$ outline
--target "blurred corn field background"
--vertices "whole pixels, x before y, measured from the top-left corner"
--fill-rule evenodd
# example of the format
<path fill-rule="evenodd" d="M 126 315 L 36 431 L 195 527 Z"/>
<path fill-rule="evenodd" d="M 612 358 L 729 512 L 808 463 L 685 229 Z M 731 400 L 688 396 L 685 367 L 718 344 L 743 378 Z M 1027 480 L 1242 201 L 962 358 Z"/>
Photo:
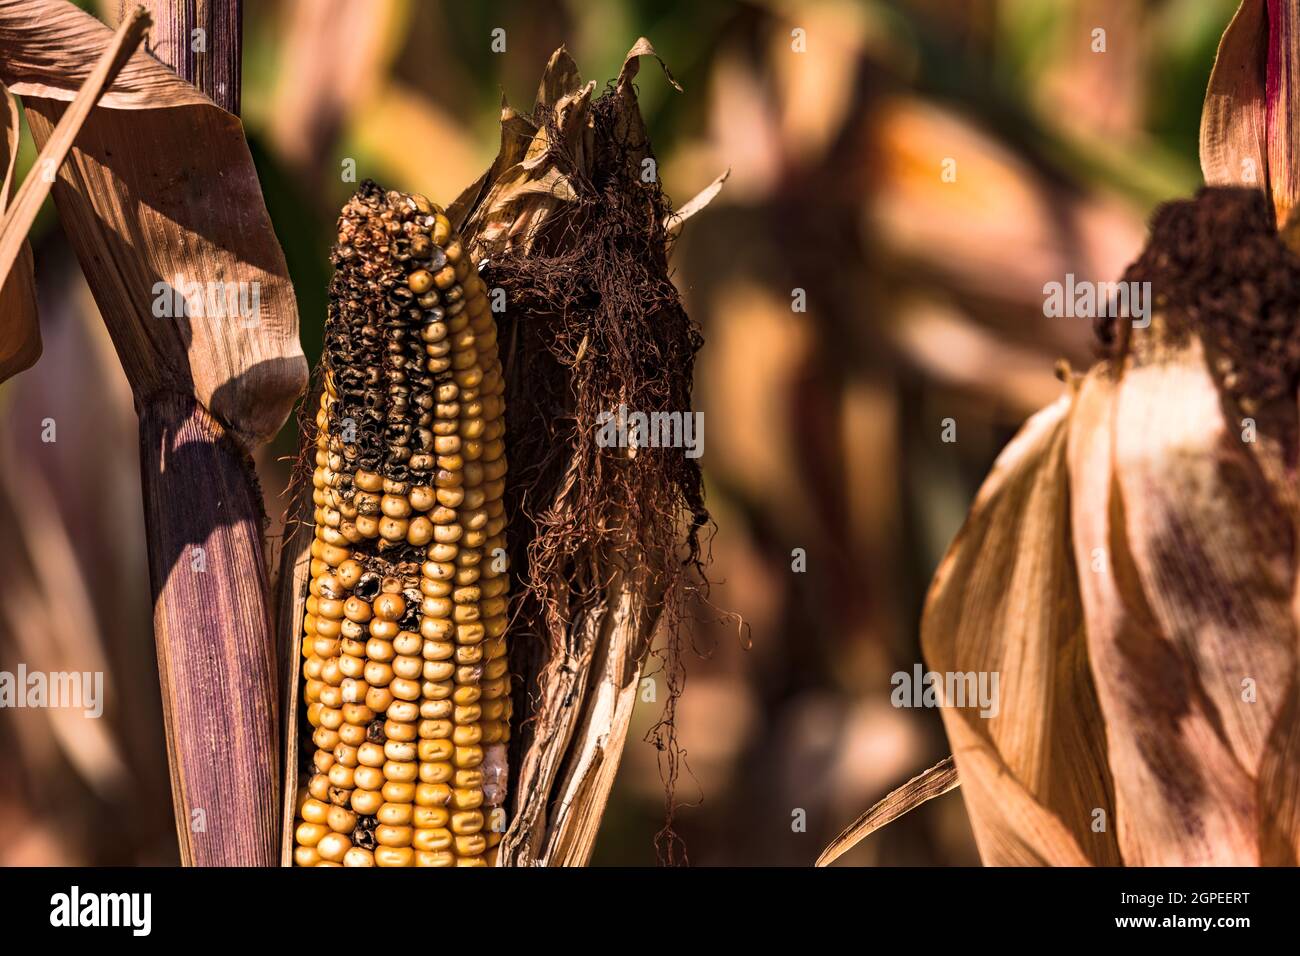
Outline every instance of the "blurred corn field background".
<path fill-rule="evenodd" d="M 1139 250 L 1150 208 L 1198 186 L 1197 125 L 1215 48 L 1236 0 L 807 0 L 699 3 L 688 0 L 527 0 L 470 4 L 392 0 L 275 0 L 245 7 L 243 117 L 269 209 L 296 285 L 304 349 L 313 365 L 320 353 L 335 211 L 365 176 L 448 203 L 496 155 L 501 96 L 526 109 L 547 56 L 565 43 L 590 80 L 613 77 L 634 38 L 648 36 L 687 92 L 680 95 L 648 68 L 637 83 L 664 185 L 678 204 L 731 168 L 721 196 L 687 225 L 674 254 L 675 279 L 707 340 L 697 368 L 696 406 L 706 417 L 703 465 L 714 519 L 711 607 L 699 604 L 676 723 L 686 755 L 674 821 L 694 864 L 810 864 L 843 826 L 893 787 L 949 753 L 937 711 L 892 708 L 890 676 L 919 662 L 918 615 L 928 580 L 995 455 L 1026 416 L 1058 395 L 1053 363 L 1089 364 L 1091 323 L 1044 319 L 1042 285 L 1069 274 L 1114 280 Z M 0 388 L 0 670 L 104 671 L 104 719 L 58 710 L 0 710 L 0 865 L 176 863 L 177 855 L 152 636 L 132 395 L 58 222 L 47 208 L 33 232 L 45 348 L 39 363 Z M 593 862 L 650 865 L 666 814 L 659 751 L 645 739 L 669 698 L 667 676 L 651 669 Z M 978 857 L 957 795 L 930 803 L 846 854 L 843 864 L 975 864 Z M 288 427 L 257 463 L 275 535 L 295 436 Z M 112 25 L 121 14 L 117 0 L 81 5 Z M 35 155 L 26 139 L 17 174 L 25 177 Z M 504 30 L 505 52 L 492 52 L 495 29 Z"/>

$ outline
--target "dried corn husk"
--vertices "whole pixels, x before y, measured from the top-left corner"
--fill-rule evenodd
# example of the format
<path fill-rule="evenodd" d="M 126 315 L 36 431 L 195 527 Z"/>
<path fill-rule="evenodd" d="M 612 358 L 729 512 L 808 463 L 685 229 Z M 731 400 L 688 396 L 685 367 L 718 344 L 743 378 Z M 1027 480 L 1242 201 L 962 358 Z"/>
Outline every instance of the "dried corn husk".
<path fill-rule="evenodd" d="M 1261 280 L 1242 263 L 1262 258 L 1250 237 L 1272 235 L 1265 211 L 1232 194 L 1209 193 L 1182 208 L 1197 211 L 1221 202 L 1243 231 L 1213 243 L 1223 219 L 1158 216 L 1152 249 L 1136 266 L 1178 258 L 1162 245 L 1172 236 L 1210 243 L 1189 273 L 1222 286 L 1166 289 L 1168 307 L 1087 375 L 1070 378 L 1066 395 L 1031 419 L 999 458 L 933 581 L 921 626 L 926 665 L 939 673 L 998 673 L 1002 692 L 994 717 L 949 700 L 943 715 L 981 855 L 990 865 L 1295 865 L 1300 851 L 1296 782 L 1300 777 L 1300 656 L 1296 624 L 1298 505 L 1295 450 L 1300 443 L 1293 366 L 1284 388 L 1252 334 L 1239 327 L 1278 312 L 1277 300 L 1252 297 Z M 1277 255 L 1281 266 L 1300 276 L 1300 264 Z M 1284 297 L 1294 283 L 1271 281 Z M 1237 290 L 1238 299 L 1225 299 L 1220 288 Z"/>
<path fill-rule="evenodd" d="M 664 513 L 693 509 L 690 477 L 639 460 L 632 472 L 631 456 L 592 456 L 591 438 L 580 422 L 575 433 L 550 425 L 560 456 L 536 461 L 542 471 L 559 467 L 520 498 L 527 523 L 512 516 L 511 532 L 529 564 L 516 563 L 525 584 L 541 602 L 534 624 L 545 649 L 516 636 L 522 655 L 512 662 L 536 684 L 522 753 L 512 823 L 501 845 L 501 862 L 510 865 L 582 865 L 588 860 L 622 753 L 644 662 L 657 626 L 678 612 L 681 554 L 695 533 L 663 526 Z M 503 105 L 501 149 L 491 168 L 448 209 L 477 259 L 487 258 L 489 287 L 502 260 L 527 275 L 530 261 L 559 261 L 600 227 L 590 221 L 595 181 L 640 173 L 653 158 L 633 86 L 641 56 L 658 56 L 644 37 L 632 47 L 605 102 L 594 101 L 595 83 L 583 84 L 571 56 L 561 47 L 548 62 L 530 119 Z M 592 362 L 608 362 L 608 356 L 587 357 L 601 335 L 595 320 L 581 333 L 568 325 L 573 341 L 551 340 L 529 305 L 520 309 L 505 351 L 509 406 L 515 409 L 543 391 L 533 376 L 539 351 L 555 350 L 562 380 L 546 401 L 568 404 L 567 415 L 579 420 L 593 414 Z M 645 268 L 667 283 L 666 244 L 670 234 L 718 193 L 725 174 L 675 213 L 665 209 L 659 222 L 645 223 L 656 203 L 654 189 L 619 196 L 642 217 L 628 225 L 652 238 Z M 681 411 L 689 408 L 690 362 L 696 347 L 687 324 L 670 346 L 679 369 L 666 368 L 664 391 Z M 626 316 L 625 333 L 633 340 L 658 316 L 655 303 L 637 298 Z M 649 516 L 637 517 L 614 488 L 619 481 L 642 481 Z M 566 559 L 555 562 L 556 544 L 545 532 L 566 524 L 578 532 L 568 538 Z M 512 475 L 531 471 L 518 446 L 511 448 Z M 670 737 L 662 740 L 669 780 L 678 757 Z M 523 292 L 546 311 L 548 293 L 540 288 Z M 606 393 L 598 397 L 611 409 L 628 396 Z M 651 495 L 664 499 L 665 512 L 649 511 Z M 542 529 L 533 541 L 518 541 L 529 526 Z M 636 392 L 648 383 L 632 378 L 621 385 Z M 596 491 L 595 511 L 589 507 L 597 480 L 611 483 Z M 510 425 L 538 428 L 520 414 Z M 579 326 L 585 305 L 570 312 Z M 604 126 L 595 116 L 598 109 L 608 109 Z"/>

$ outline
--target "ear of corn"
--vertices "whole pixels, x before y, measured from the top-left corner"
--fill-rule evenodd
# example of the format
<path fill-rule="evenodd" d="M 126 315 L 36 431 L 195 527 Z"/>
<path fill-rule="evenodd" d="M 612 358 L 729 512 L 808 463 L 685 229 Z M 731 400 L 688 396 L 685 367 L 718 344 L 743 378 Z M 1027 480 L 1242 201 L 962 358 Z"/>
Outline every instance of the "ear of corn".
<path fill-rule="evenodd" d="M 413 866 L 492 865 L 504 825 L 505 757 L 511 711 L 505 640 L 508 580 L 505 565 L 503 380 L 487 291 L 443 211 L 423 197 L 385 191 L 367 181 L 343 209 L 334 259 L 313 480 L 315 534 L 301 646 L 305 710 L 312 732 L 293 841 L 297 865 Z"/>

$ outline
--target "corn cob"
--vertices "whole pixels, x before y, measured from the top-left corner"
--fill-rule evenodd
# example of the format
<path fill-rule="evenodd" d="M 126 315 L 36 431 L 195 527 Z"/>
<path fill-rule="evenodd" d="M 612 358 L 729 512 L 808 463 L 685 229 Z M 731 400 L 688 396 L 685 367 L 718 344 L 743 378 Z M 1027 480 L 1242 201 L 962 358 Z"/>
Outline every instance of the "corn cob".
<path fill-rule="evenodd" d="M 443 211 L 422 196 L 386 191 L 366 181 L 342 211 L 335 251 L 313 474 L 315 535 L 302 639 L 304 698 L 312 737 L 310 778 L 300 793 L 294 857 L 297 865 L 392 866 L 493 865 L 504 822 L 505 756 L 511 710 L 505 640 L 508 579 L 504 562 L 504 385 L 486 289 Z"/>

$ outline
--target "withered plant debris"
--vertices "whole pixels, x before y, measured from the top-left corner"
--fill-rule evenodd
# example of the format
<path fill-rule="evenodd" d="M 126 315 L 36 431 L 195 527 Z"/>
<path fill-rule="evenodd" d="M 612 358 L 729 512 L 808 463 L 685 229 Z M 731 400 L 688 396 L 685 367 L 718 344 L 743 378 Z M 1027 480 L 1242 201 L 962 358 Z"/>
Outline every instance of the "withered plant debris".
<path fill-rule="evenodd" d="M 537 675 L 548 655 L 573 654 L 574 625 L 602 607 L 612 567 L 622 561 L 644 560 L 649 610 L 666 615 L 662 666 L 669 699 L 649 737 L 659 749 L 667 792 L 668 822 L 659 839 L 661 858 L 672 861 L 680 850 L 672 835 L 673 791 L 681 760 L 672 719 L 682 680 L 682 587 L 705 584 L 699 532 L 708 524 L 700 465 L 678 448 L 639 448 L 633 455 L 597 444 L 600 416 L 618 409 L 689 414 L 695 357 L 704 340 L 683 307 L 668 268 L 669 237 L 664 225 L 671 207 L 657 179 L 642 182 L 637 157 L 651 155 L 648 142 L 630 139 L 613 86 L 590 104 L 595 147 L 589 170 L 579 169 L 566 149 L 552 107 L 539 103 L 530 120 L 551 135 L 547 159 L 563 171 L 578 197 L 543 225 L 529 251 L 506 251 L 491 258 L 481 273 L 489 288 L 504 288 L 508 305 L 500 320 L 507 377 L 507 444 L 512 465 L 506 489 L 512 556 L 524 588 L 512 625 L 516 672 Z M 516 711 L 535 714 L 537 701 L 519 700 Z M 513 746 L 526 748 L 530 738 L 526 726 Z"/>

